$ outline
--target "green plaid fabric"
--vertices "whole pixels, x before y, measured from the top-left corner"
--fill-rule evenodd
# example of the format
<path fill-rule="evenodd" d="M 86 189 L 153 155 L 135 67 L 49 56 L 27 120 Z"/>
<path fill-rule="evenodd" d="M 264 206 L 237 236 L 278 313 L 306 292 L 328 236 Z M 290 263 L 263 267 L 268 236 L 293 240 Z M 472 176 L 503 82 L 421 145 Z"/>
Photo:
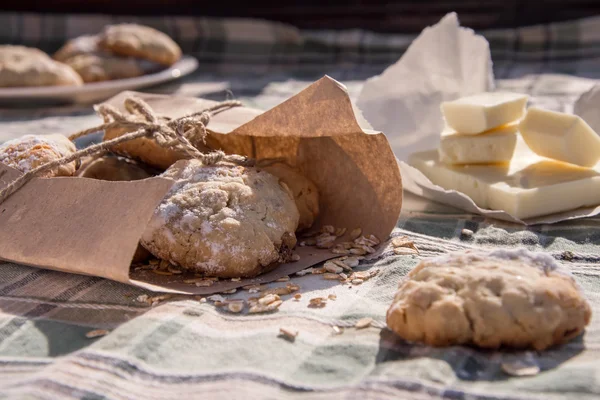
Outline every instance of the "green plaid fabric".
<path fill-rule="evenodd" d="M 153 306 L 138 301 L 139 295 L 154 295 L 135 288 L 98 278 L 72 275 L 5 263 L 0 265 L 0 397 L 12 399 L 105 399 L 270 398 L 277 399 L 312 398 L 434 399 L 597 399 L 600 395 L 600 271 L 599 264 L 600 217 L 526 228 L 465 213 L 406 194 L 403 213 L 392 236 L 409 235 L 421 250 L 420 256 L 396 256 L 388 248 L 356 269 L 380 269 L 379 275 L 359 286 L 341 286 L 316 276 L 292 277 L 292 281 L 300 286 L 301 300 L 296 302 L 287 296 L 278 313 L 259 315 L 237 315 L 191 298 L 170 299 Z M 423 258 L 464 248 L 522 247 L 551 254 L 572 272 L 592 305 L 594 316 L 585 334 L 567 344 L 542 352 L 492 352 L 463 347 L 435 349 L 402 341 L 385 328 L 385 313 L 400 279 Z M 267 109 L 281 102 L 326 73 L 346 83 L 352 98 L 356 98 L 365 78 L 378 72 L 399 57 L 412 37 L 377 35 L 365 32 L 301 32 L 289 26 L 258 21 L 175 18 L 148 19 L 136 18 L 138 22 L 154 25 L 175 36 L 186 50 L 202 60 L 202 69 L 181 81 L 149 89 L 154 92 L 202 96 L 220 100 L 233 96 L 254 107 Z M 598 68 L 596 35 L 600 38 L 600 18 L 568 23 L 486 33 L 492 45 L 499 88 L 534 94 L 536 104 L 568 112 L 575 98 L 594 84 Z M 50 51 L 68 37 L 97 30 L 105 23 L 117 21 L 110 18 L 0 14 L 0 41 L 40 46 Z M 30 133 L 68 133 L 98 123 L 89 107 L 0 110 L 0 141 Z M 533 378 L 512 378 L 501 372 L 501 362 L 522 358 L 537 362 L 543 371 Z M 307 308 L 309 298 L 336 294 L 324 308 Z M 294 343 L 278 336 L 280 327 L 300 331 Z M 355 330 L 353 324 L 364 316 L 374 319 L 371 328 Z M 105 337 L 87 338 L 85 334 L 98 328 L 110 331 Z M 459 233 L 465 228 L 475 231 L 473 237 L 465 240 Z M 580 78 L 544 73 L 569 72 L 579 74 Z M 248 292 L 241 291 L 226 298 L 248 298 Z M 333 326 L 345 327 L 343 334 L 334 334 Z"/>

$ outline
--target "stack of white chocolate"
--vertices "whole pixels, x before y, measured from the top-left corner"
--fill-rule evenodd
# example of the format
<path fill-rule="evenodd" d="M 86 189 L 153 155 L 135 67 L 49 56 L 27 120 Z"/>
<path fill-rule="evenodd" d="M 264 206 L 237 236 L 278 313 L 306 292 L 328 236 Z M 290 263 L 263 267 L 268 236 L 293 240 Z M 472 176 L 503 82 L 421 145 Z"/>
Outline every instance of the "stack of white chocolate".
<path fill-rule="evenodd" d="M 449 190 L 455 190 L 466 194 L 481 208 L 506 211 L 516 218 L 526 219 L 600 204 L 600 138 L 588 124 L 576 115 L 555 112 L 533 107 L 526 111 L 527 95 L 513 93 L 484 93 L 443 103 L 441 107 L 447 126 L 442 135 L 438 150 L 413 154 L 408 162 L 421 171 L 435 184 Z"/>
<path fill-rule="evenodd" d="M 523 116 L 528 98 L 526 95 L 511 93 L 484 93 L 441 104 L 447 126 L 441 136 L 440 145 L 438 149 L 440 161 L 447 164 L 489 164 L 507 162 L 511 160 L 517 142 L 518 122 Z"/>

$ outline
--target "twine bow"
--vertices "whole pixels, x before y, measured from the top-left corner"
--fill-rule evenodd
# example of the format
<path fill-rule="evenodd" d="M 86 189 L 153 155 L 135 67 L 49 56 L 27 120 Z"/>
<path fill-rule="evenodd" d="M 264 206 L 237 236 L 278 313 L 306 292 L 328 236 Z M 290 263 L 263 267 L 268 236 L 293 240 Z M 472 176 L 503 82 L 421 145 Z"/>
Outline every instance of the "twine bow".
<path fill-rule="evenodd" d="M 241 165 L 249 165 L 253 162 L 245 157 L 237 155 L 228 155 L 219 150 L 203 153 L 196 146 L 205 142 L 207 134 L 206 126 L 213 115 L 241 105 L 240 101 L 227 101 L 221 102 L 207 109 L 178 118 L 173 119 L 156 114 L 147 103 L 137 97 L 127 97 L 124 102 L 126 113 L 122 113 L 112 106 L 105 104 L 95 107 L 95 111 L 104 119 L 105 123 L 101 125 L 72 134 L 68 139 L 73 140 L 89 134 L 113 128 L 125 128 L 130 132 L 116 138 L 93 145 L 69 155 L 42 165 L 25 173 L 10 183 L 0 191 L 0 204 L 33 178 L 45 172 L 88 156 L 100 154 L 107 152 L 115 145 L 132 140 L 145 137 L 153 139 L 162 147 L 183 152 L 191 158 L 199 159 L 204 165 L 212 165 L 221 161 L 226 161 Z"/>

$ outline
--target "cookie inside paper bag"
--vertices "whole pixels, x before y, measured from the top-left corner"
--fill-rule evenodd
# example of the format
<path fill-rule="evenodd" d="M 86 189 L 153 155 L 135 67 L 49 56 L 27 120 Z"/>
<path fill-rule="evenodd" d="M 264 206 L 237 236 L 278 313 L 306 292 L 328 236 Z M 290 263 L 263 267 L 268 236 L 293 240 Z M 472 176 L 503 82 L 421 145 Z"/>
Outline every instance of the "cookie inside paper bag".
<path fill-rule="evenodd" d="M 33 179 L 1 204 L 4 211 L 0 216 L 0 258 L 44 268 L 101 276 L 152 290 L 202 294 L 218 292 L 246 285 L 272 281 L 336 256 L 332 251 L 336 243 L 350 240 L 350 234 L 358 228 L 367 237 L 387 238 L 399 216 L 402 199 L 402 186 L 397 162 L 384 135 L 360 127 L 344 86 L 326 76 L 282 104 L 266 112 L 240 107 L 212 114 L 206 127 L 211 148 L 248 157 L 260 164 L 261 160 L 277 159 L 292 167 L 315 184 L 319 194 L 319 215 L 311 228 L 319 232 L 330 226 L 340 233 L 329 248 L 299 247 L 294 249 L 300 261 L 281 264 L 276 268 L 255 278 L 219 282 L 209 287 L 200 287 L 185 282 L 185 278 L 176 274 L 155 274 L 148 270 L 129 270 L 132 257 L 157 207 L 174 184 L 173 179 L 158 176 L 130 182 L 112 182 L 90 179 L 67 178 Z M 108 101 L 113 107 L 124 110 L 124 101 L 132 95 L 143 99 L 156 114 L 172 119 L 214 107 L 215 102 L 197 99 L 125 92 Z M 15 175 L 11 172 L 0 179 L 5 186 Z M 40 202 L 46 205 L 43 213 L 36 211 Z"/>

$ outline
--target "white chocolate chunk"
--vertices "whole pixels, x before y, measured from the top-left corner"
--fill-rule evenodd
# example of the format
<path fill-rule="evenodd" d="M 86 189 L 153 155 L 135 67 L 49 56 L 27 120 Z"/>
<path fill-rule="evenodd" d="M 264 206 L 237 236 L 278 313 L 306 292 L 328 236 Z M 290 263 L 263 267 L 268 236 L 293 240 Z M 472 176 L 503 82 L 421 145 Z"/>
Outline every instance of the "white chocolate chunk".
<path fill-rule="evenodd" d="M 442 103 L 441 108 L 443 114 L 448 125 L 456 131 L 462 134 L 478 134 L 497 127 L 514 122 L 522 118 L 524 114 L 528 96 L 523 94 L 502 92 L 488 92 L 461 98 L 453 101 Z"/>
<path fill-rule="evenodd" d="M 600 159 L 600 138 L 588 124 L 578 116 L 574 115 L 540 109 L 533 107 L 528 110 L 526 115 L 519 125 L 523 138 L 529 147 L 538 155 L 586 167 L 593 167 Z"/>
<path fill-rule="evenodd" d="M 435 184 L 449 190 L 454 190 L 467 194 L 480 208 L 505 211 L 518 219 L 527 219 L 575 209 L 586 206 L 600 205 L 600 166 L 597 170 L 583 168 L 560 162 L 541 158 L 530 151 L 519 138 L 514 157 L 508 164 L 450 166 L 439 162 L 437 151 L 430 151 L 413 154 L 409 159 L 409 164 L 418 169 Z"/>
<path fill-rule="evenodd" d="M 446 128 L 442 133 L 438 150 L 440 161 L 447 164 L 489 164 L 507 162 L 511 160 L 517 142 L 518 128 L 518 124 L 511 124 L 477 135 L 468 135 L 460 134 L 450 128 Z"/>

